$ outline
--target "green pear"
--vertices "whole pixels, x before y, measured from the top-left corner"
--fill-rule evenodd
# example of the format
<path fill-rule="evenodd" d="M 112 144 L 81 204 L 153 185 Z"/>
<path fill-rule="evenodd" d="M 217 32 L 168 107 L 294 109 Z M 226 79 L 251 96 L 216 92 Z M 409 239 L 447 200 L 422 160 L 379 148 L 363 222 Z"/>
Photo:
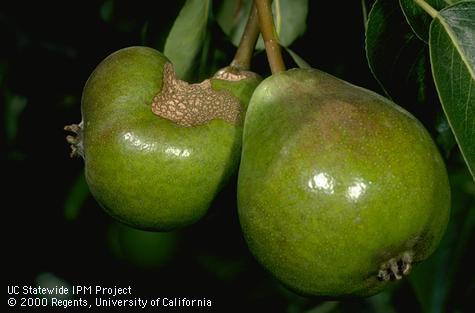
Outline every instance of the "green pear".
<path fill-rule="evenodd" d="M 240 222 L 249 248 L 263 266 L 285 285 L 297 292 L 309 295 L 338 296 L 358 295 L 367 296 L 381 291 L 384 287 L 408 274 L 414 264 L 427 258 L 436 248 L 444 232 L 449 218 L 450 192 L 445 165 L 429 134 L 413 116 L 392 102 L 370 91 L 350 84 L 318 70 L 294 69 L 273 75 L 262 82 L 254 92 L 248 108 L 244 129 L 242 155 L 238 181 L 238 205 Z"/>
<path fill-rule="evenodd" d="M 120 221 L 137 228 L 148 230 L 166 231 L 189 225 L 202 217 L 221 188 L 237 170 L 240 154 L 243 118 L 250 96 L 260 80 L 258 76 L 250 72 L 240 72 L 231 68 L 223 69 L 212 78 L 197 84 L 189 84 L 176 78 L 171 62 L 161 52 L 145 47 L 129 47 L 113 53 L 100 63 L 88 79 L 82 95 L 82 122 L 78 125 L 72 125 L 65 128 L 77 133 L 76 137 L 69 136 L 68 141 L 72 143 L 74 153 L 84 157 L 86 179 L 92 194 L 108 213 Z"/>

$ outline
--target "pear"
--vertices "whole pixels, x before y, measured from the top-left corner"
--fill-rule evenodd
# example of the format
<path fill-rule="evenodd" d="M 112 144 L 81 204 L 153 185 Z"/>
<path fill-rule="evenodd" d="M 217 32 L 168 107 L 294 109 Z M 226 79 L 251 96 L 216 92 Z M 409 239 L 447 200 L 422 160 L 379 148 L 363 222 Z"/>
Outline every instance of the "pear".
<path fill-rule="evenodd" d="M 353 85 L 318 70 L 293 69 L 272 75 L 259 85 L 252 96 L 247 112 L 243 137 L 243 147 L 238 182 L 238 202 L 239 218 L 245 238 L 251 251 L 262 265 L 282 283 L 298 293 L 321 296 L 368 296 L 379 292 L 386 286 L 408 274 L 414 264 L 427 258 L 436 248 L 444 232 L 449 218 L 450 192 L 445 165 L 431 137 L 421 124 L 409 113 L 389 100 L 370 91 Z"/>
<path fill-rule="evenodd" d="M 261 79 L 255 74 L 230 68 L 222 69 L 213 77 L 198 84 L 189 84 L 176 78 L 172 64 L 163 54 L 151 48 L 143 47 L 129 47 L 113 53 L 100 63 L 88 79 L 82 95 L 82 122 L 78 125 L 72 125 L 65 128 L 78 134 L 74 137 L 69 135 L 68 140 L 73 146 L 73 154 L 84 156 L 86 180 L 93 195 L 109 214 L 128 225 L 144 230 L 167 231 L 188 225 L 195 222 L 207 213 L 208 207 L 222 187 L 237 170 L 240 154 L 243 119 L 250 96 Z"/>

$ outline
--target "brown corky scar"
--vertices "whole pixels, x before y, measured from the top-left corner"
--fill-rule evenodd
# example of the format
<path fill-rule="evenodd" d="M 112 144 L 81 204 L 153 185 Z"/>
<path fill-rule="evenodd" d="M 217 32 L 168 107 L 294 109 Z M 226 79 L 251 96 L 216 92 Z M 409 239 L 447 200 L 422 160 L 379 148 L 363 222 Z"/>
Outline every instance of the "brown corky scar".
<path fill-rule="evenodd" d="M 152 107 L 152 112 L 161 117 L 172 121 L 179 125 L 189 127 L 203 125 L 208 123 L 214 119 L 220 119 L 225 121 L 234 125 L 240 123 L 242 108 L 238 98 L 233 96 L 229 91 L 223 90 L 214 90 L 209 79 L 197 84 L 190 84 L 177 78 L 175 72 L 171 63 L 164 64 L 162 90 L 153 98 Z"/>

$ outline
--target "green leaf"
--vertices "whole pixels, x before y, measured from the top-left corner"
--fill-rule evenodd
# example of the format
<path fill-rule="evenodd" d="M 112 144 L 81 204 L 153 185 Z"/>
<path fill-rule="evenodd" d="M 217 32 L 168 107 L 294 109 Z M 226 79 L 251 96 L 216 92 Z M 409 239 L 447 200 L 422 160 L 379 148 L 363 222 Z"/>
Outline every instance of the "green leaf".
<path fill-rule="evenodd" d="M 364 28 L 366 32 L 367 27 L 368 15 L 367 11 L 367 7 L 366 0 L 361 0 L 361 12 L 363 20 Z"/>
<path fill-rule="evenodd" d="M 121 223 L 114 222 L 109 226 L 108 239 L 109 247 L 112 253 L 118 258 L 123 260 L 132 265 L 146 269 L 158 268 L 167 265 L 173 258 L 177 251 L 177 246 L 180 240 L 180 235 L 176 232 L 154 232 L 141 230 L 133 228 Z"/>
<path fill-rule="evenodd" d="M 75 220 L 78 216 L 81 208 L 84 202 L 89 195 L 89 190 L 85 179 L 84 172 L 82 172 L 77 178 L 73 184 L 65 200 L 64 205 L 64 217 L 69 221 Z"/>
<path fill-rule="evenodd" d="M 474 184 L 467 170 L 463 167 L 459 167 L 450 171 L 449 177 L 452 188 L 452 200 L 450 221 L 444 236 L 438 248 L 433 255 L 416 267 L 409 277 L 410 282 L 415 292 L 424 312 L 439 313 L 446 312 L 445 305 L 450 293 L 453 288 L 456 293 L 461 291 L 453 285 L 456 272 L 460 267 L 462 258 L 470 249 L 468 245 L 470 237 L 475 229 L 475 198 L 472 190 L 475 190 Z"/>
<path fill-rule="evenodd" d="M 325 313 L 338 312 L 338 307 L 340 303 L 341 302 L 335 301 L 327 301 L 323 302 L 313 308 L 309 310 L 305 311 L 305 313 Z"/>
<path fill-rule="evenodd" d="M 187 0 L 180 12 L 168 36 L 165 44 L 164 53 L 172 62 L 178 77 L 186 80 L 190 78 L 195 67 L 195 61 L 200 53 L 206 33 L 207 27 L 210 0 Z"/>
<path fill-rule="evenodd" d="M 13 94 L 8 90 L 6 90 L 3 97 L 5 105 L 4 110 L 4 123 L 6 139 L 7 142 L 10 143 L 15 140 L 18 130 L 20 116 L 26 107 L 28 100 L 25 96 Z"/>
<path fill-rule="evenodd" d="M 276 30 L 278 34 L 280 43 L 283 47 L 287 47 L 291 45 L 293 41 L 306 32 L 306 22 L 308 10 L 308 0 L 275 0 L 273 1 Z"/>
<path fill-rule="evenodd" d="M 112 0 L 106 0 L 101 6 L 99 10 L 100 15 L 102 19 L 106 22 L 111 22 L 112 20 L 114 9 L 114 1 Z"/>
<path fill-rule="evenodd" d="M 436 130 L 438 134 L 436 138 L 437 143 L 444 153 L 445 158 L 448 159 L 452 150 L 457 144 L 454 136 L 446 117 L 444 113 L 441 112 L 436 123 Z"/>
<path fill-rule="evenodd" d="M 371 306 L 373 312 L 398 313 L 396 309 L 393 305 L 392 300 L 394 292 L 394 286 L 393 288 L 389 288 L 377 294 L 366 299 L 366 300 Z"/>
<path fill-rule="evenodd" d="M 458 3 L 440 11 L 432 23 L 430 28 L 429 47 L 434 79 L 442 106 L 452 129 L 463 156 L 473 177 L 475 178 L 475 1 Z"/>
<path fill-rule="evenodd" d="M 422 40 L 427 43 L 429 36 L 429 29 L 432 18 L 421 8 L 416 4 L 414 0 L 400 0 L 400 5 L 402 9 L 407 20 L 415 34 Z M 459 0 L 426 0 L 426 2 L 436 10 L 438 11 L 452 4 L 461 1 Z"/>
<path fill-rule="evenodd" d="M 297 38 L 305 33 L 306 29 L 306 21 L 308 10 L 308 0 L 274 0 L 272 5 L 277 33 L 279 37 L 280 44 L 285 47 L 290 46 Z M 245 27 L 252 4 L 252 0 L 224 0 L 217 14 L 217 21 L 220 26 L 226 35 L 228 35 L 232 43 L 236 46 L 238 46 Z M 261 37 L 257 44 L 256 48 L 260 50 L 264 50 L 264 45 Z"/>
<path fill-rule="evenodd" d="M 226 0 L 222 1 L 216 16 L 216 20 L 218 24 L 226 35 L 230 37 L 232 42 L 237 46 L 241 37 L 235 34 L 239 31 L 242 35 L 246 21 L 249 11 L 250 6 L 252 2 L 250 1 Z"/>
<path fill-rule="evenodd" d="M 141 44 L 145 46 L 147 41 L 147 35 L 149 28 L 149 23 L 148 21 L 143 24 L 143 25 L 140 32 L 140 40 Z"/>
<path fill-rule="evenodd" d="M 286 50 L 292 58 L 299 68 L 307 69 L 311 69 L 312 67 L 312 66 L 308 64 L 305 60 L 292 50 L 289 48 L 285 48 Z"/>
<path fill-rule="evenodd" d="M 208 32 L 205 36 L 204 41 L 203 39 L 203 44 L 198 64 L 198 71 L 197 69 L 198 77 L 198 81 L 201 81 L 213 75 L 216 71 L 210 72 L 211 66 L 210 61 L 211 55 L 210 51 L 211 49 L 212 37 L 210 33 Z"/>
<path fill-rule="evenodd" d="M 434 88 L 430 70 L 430 65 L 427 47 L 412 31 L 406 21 L 397 2 L 376 0 L 369 14 L 366 36 L 366 52 L 369 66 L 373 74 L 390 98 L 400 105 L 409 109 L 410 111 L 420 113 L 419 111 L 433 112 L 438 101 Z M 430 114 L 418 114 L 422 116 L 430 116 Z"/>

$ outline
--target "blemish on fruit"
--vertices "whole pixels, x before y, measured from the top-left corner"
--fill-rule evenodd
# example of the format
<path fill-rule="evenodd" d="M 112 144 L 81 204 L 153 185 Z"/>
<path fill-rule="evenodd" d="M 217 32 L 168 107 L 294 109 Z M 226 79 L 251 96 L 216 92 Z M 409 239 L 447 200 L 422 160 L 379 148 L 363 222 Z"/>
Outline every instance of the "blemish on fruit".
<path fill-rule="evenodd" d="M 203 125 L 208 123 L 214 119 L 220 119 L 232 124 L 238 124 L 241 120 L 241 105 L 238 99 L 232 95 L 229 91 L 223 90 L 214 90 L 209 79 L 197 84 L 190 84 L 177 78 L 173 67 L 169 62 L 164 65 L 162 90 L 153 98 L 152 107 L 152 112 L 161 117 L 172 121 L 182 126 L 189 127 Z"/>
<path fill-rule="evenodd" d="M 255 73 L 250 71 L 239 70 L 238 68 L 232 66 L 228 66 L 219 70 L 214 76 L 214 78 L 219 79 L 230 81 L 238 81 L 254 77 L 258 77 L 259 76 Z"/>

